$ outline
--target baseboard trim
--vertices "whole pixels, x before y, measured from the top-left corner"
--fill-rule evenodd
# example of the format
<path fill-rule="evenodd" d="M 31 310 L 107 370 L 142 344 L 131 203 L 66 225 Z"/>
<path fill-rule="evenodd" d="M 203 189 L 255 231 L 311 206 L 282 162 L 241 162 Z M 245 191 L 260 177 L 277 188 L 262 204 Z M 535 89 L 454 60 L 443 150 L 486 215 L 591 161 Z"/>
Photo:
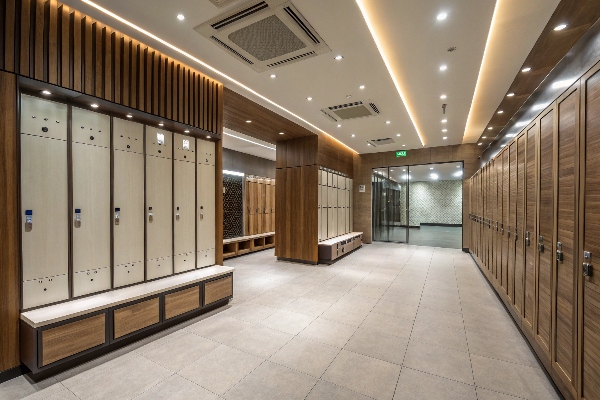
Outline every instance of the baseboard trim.
<path fill-rule="evenodd" d="M 291 259 L 292 258 L 277 257 L 278 262 L 279 261 L 282 261 L 298 263 L 312 265 L 316 265 L 319 263 L 317 262 L 309 261 L 305 260 Z"/>
<path fill-rule="evenodd" d="M 28 368 L 22 365 L 19 365 L 19 366 L 0 372 L 0 383 L 2 383 L 8 381 L 25 374 L 29 372 Z"/>
<path fill-rule="evenodd" d="M 451 224 L 433 223 L 422 223 L 419 225 L 424 226 L 433 226 L 452 227 L 461 227 L 464 225 L 460 224 Z"/>

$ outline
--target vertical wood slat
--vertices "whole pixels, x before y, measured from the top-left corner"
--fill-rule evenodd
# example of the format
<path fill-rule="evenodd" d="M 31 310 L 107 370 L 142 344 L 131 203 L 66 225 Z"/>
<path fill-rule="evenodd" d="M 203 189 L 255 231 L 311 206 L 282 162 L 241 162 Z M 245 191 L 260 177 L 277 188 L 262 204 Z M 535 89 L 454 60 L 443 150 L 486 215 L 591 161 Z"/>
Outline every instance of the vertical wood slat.
<path fill-rule="evenodd" d="M 94 84 L 94 94 L 96 97 L 103 98 L 103 91 L 104 87 L 103 82 L 103 40 L 102 33 L 103 29 L 100 23 L 96 22 L 92 25 L 93 35 L 93 48 L 92 52 Z"/>
<path fill-rule="evenodd" d="M 153 68 L 152 81 L 152 114 L 159 115 L 159 111 L 160 99 L 158 94 L 159 84 L 160 61 L 160 57 L 154 50 L 152 53 L 152 64 Z"/>
<path fill-rule="evenodd" d="M 166 88 L 167 80 L 168 58 L 161 55 L 159 55 L 160 72 L 159 75 L 159 111 L 158 115 L 162 117 L 166 117 L 166 95 L 167 97 Z"/>
<path fill-rule="evenodd" d="M 129 62 L 130 66 L 129 83 L 129 97 L 129 106 L 133 108 L 137 108 L 137 76 L 138 72 L 137 70 L 138 64 L 137 60 L 138 56 L 138 47 L 137 42 L 132 39 L 130 43 L 130 53 Z"/>
<path fill-rule="evenodd" d="M 35 12 L 36 20 L 35 18 L 34 53 L 34 78 L 38 80 L 44 80 L 44 7 L 45 5 L 43 0 L 36 0 L 35 5 Z"/>
<path fill-rule="evenodd" d="M 83 92 L 90 95 L 94 95 L 93 76 L 93 66 L 92 59 L 93 55 L 92 48 L 93 50 L 92 33 L 92 22 L 89 17 L 85 16 L 82 21 L 82 38 L 83 72 Z"/>
<path fill-rule="evenodd" d="M 152 84 L 153 68 L 152 53 L 147 47 L 144 52 L 145 56 L 144 58 L 145 60 L 145 101 L 146 99 L 145 106 L 145 110 L 148 112 L 152 112 Z"/>
<path fill-rule="evenodd" d="M 65 5 L 61 5 L 59 8 L 59 13 L 61 22 L 60 31 L 60 65 L 61 63 L 59 84 L 63 87 L 72 88 L 70 80 L 70 51 L 71 47 L 70 38 L 70 26 L 69 21 L 70 17 L 69 8 Z"/>
<path fill-rule="evenodd" d="M 122 59 L 121 64 L 121 88 L 122 104 L 126 106 L 130 106 L 131 102 L 130 92 L 131 68 L 130 64 L 131 62 L 131 41 L 127 38 L 123 38 L 121 42 Z"/>
<path fill-rule="evenodd" d="M 112 92 L 113 100 L 117 103 L 121 103 L 121 47 L 122 39 L 118 37 L 116 32 L 111 32 L 112 60 L 112 71 L 113 77 Z"/>
<path fill-rule="evenodd" d="M 58 47 L 58 5 L 56 0 L 49 0 L 48 37 L 48 82 L 52 84 L 58 84 L 58 64 L 59 60 Z"/>
<path fill-rule="evenodd" d="M 218 120 L 217 122 L 218 115 L 218 111 L 217 107 L 218 103 L 218 86 L 219 86 L 217 82 L 213 81 L 212 83 L 213 89 L 213 94 L 211 103 L 212 107 L 212 127 L 211 132 L 216 133 L 218 133 Z"/>
<path fill-rule="evenodd" d="M 177 78 L 178 76 L 177 93 L 178 91 L 177 100 L 177 109 L 178 111 L 176 120 L 179 122 L 183 122 L 184 115 L 183 111 L 184 111 L 183 103 L 184 93 L 184 89 L 183 85 L 184 85 L 183 79 L 185 72 L 185 67 L 182 65 L 178 65 L 178 71 Z"/>
<path fill-rule="evenodd" d="M 199 119 L 197 125 L 199 127 L 204 130 L 204 119 L 206 115 L 204 109 L 204 103 L 205 105 L 204 96 L 204 82 L 205 78 L 204 76 L 200 76 L 198 80 L 198 98 L 199 102 L 198 106 L 199 114 Z"/>
<path fill-rule="evenodd" d="M 137 108 L 142 111 L 146 111 L 146 81 L 145 83 L 146 75 L 146 66 L 147 48 L 140 43 L 138 46 L 138 106 Z"/>
<path fill-rule="evenodd" d="M 173 79 L 173 64 L 171 60 L 167 58 L 166 63 L 166 100 L 165 104 L 166 106 L 165 112 L 166 118 L 172 119 L 172 103 L 173 99 L 172 95 Z"/>
<path fill-rule="evenodd" d="M 19 69 L 21 75 L 26 76 L 30 76 L 30 36 L 31 18 L 21 18 L 20 46 L 20 65 Z M 21 15 L 30 16 L 30 8 L 31 2 L 28 0 L 22 0 L 21 5 Z"/>
<path fill-rule="evenodd" d="M 81 92 L 83 87 L 83 80 L 82 45 L 83 41 L 82 34 L 82 24 L 79 11 L 76 11 L 70 15 L 70 20 L 72 43 L 72 54 L 71 59 L 73 82 L 72 88 L 77 91 Z"/>
<path fill-rule="evenodd" d="M 111 33 L 109 27 L 102 27 L 102 50 L 103 60 L 102 64 L 103 74 L 101 83 L 103 87 L 102 89 L 103 93 L 103 98 L 112 102 L 112 46 Z"/>

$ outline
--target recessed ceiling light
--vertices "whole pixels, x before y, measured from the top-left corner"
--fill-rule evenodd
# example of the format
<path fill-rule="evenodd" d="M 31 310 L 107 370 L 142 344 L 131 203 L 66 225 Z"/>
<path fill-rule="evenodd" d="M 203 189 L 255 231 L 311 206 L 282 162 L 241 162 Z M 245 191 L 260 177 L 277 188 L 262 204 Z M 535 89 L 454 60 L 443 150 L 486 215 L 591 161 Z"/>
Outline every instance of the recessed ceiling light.
<path fill-rule="evenodd" d="M 364 87 L 366 86 L 362 85 L 358 87 L 360 88 L 358 89 L 362 89 L 361 90 L 366 88 Z"/>
<path fill-rule="evenodd" d="M 447 70 L 447 66 L 445 65 L 443 65 L 439 67 L 440 71 L 444 71 Z"/>
<path fill-rule="evenodd" d="M 340 124 L 338 124 L 337 127 L 339 128 L 343 125 Z"/>
<path fill-rule="evenodd" d="M 275 78 L 278 76 L 274 74 L 271 74 L 270 76 L 271 78 Z"/>
<path fill-rule="evenodd" d="M 126 115 L 127 118 L 131 118 L 134 117 L 130 114 Z"/>
<path fill-rule="evenodd" d="M 307 98 L 308 101 L 312 101 L 313 98 L 311 97 L 307 97 Z"/>
<path fill-rule="evenodd" d="M 501 148 L 507 147 L 506 146 L 506 145 L 502 145 Z"/>
<path fill-rule="evenodd" d="M 507 97 L 513 97 L 515 95 L 512 91 L 511 93 L 509 93 L 508 92 Z"/>
<path fill-rule="evenodd" d="M 445 123 L 447 122 L 447 119 L 444 119 L 440 122 Z"/>
<path fill-rule="evenodd" d="M 398 137 L 399 137 L 402 135 L 400 134 L 395 135 Z"/>
<path fill-rule="evenodd" d="M 207 135 L 206 138 L 211 139 L 211 136 Z"/>
<path fill-rule="evenodd" d="M 246 120 L 246 123 L 250 123 L 253 121 L 250 120 Z"/>
<path fill-rule="evenodd" d="M 402 147 L 405 147 L 407 145 L 403 144 Z"/>
<path fill-rule="evenodd" d="M 446 99 L 447 97 L 445 94 L 443 95 L 442 96 L 441 94 L 440 99 Z"/>
<path fill-rule="evenodd" d="M 342 60 L 344 57 L 341 55 L 339 55 L 335 57 L 335 60 Z"/>
<path fill-rule="evenodd" d="M 184 133 L 190 133 L 190 131 L 189 130 L 185 130 Z"/>
<path fill-rule="evenodd" d="M 391 121 L 386 121 L 386 124 L 391 124 Z"/>
<path fill-rule="evenodd" d="M 163 125 L 164 127 L 164 123 L 160 122 L 162 123 L 157 124 L 162 127 Z"/>
<path fill-rule="evenodd" d="M 368 146 L 372 146 L 370 145 L 372 144 L 368 143 L 367 142 Z"/>
<path fill-rule="evenodd" d="M 490 130 L 494 129 L 491 127 L 486 128 L 489 130 Z"/>
<path fill-rule="evenodd" d="M 447 129 L 442 129 L 442 132 L 447 132 Z"/>
<path fill-rule="evenodd" d="M 355 137 L 355 134 L 352 134 L 351 137 Z"/>
<path fill-rule="evenodd" d="M 283 135 L 284 135 L 284 132 L 281 132 L 278 134 Z"/>
<path fill-rule="evenodd" d="M 567 26 L 567 24 L 561 24 L 557 26 L 553 29 L 556 31 L 559 31 L 565 29 Z"/>
<path fill-rule="evenodd" d="M 431 167 L 430 166 L 430 170 L 433 170 L 435 168 Z"/>
<path fill-rule="evenodd" d="M 395 170 L 390 169 L 390 172 L 393 172 Z"/>
<path fill-rule="evenodd" d="M 478 143 L 478 146 L 481 146 L 482 144 L 483 143 Z"/>
<path fill-rule="evenodd" d="M 93 108 L 98 108 L 99 106 L 99 105 L 94 103 L 94 104 L 89 105 Z"/>
<path fill-rule="evenodd" d="M 435 180 L 438 179 L 439 176 L 436 174 L 431 174 L 431 176 L 430 174 L 431 178 Z"/>
<path fill-rule="evenodd" d="M 460 168 L 460 165 L 457 165 L 456 168 Z"/>
<path fill-rule="evenodd" d="M 516 134 L 508 134 L 505 136 L 511 138 L 516 136 Z"/>
<path fill-rule="evenodd" d="M 51 93 L 51 92 L 47 90 L 44 90 L 43 89 L 42 94 L 46 95 L 50 95 Z"/>
<path fill-rule="evenodd" d="M 445 20 L 447 17 L 447 13 L 441 13 L 437 15 L 437 20 Z"/>
<path fill-rule="evenodd" d="M 486 139 L 487 137 L 486 136 L 482 136 L 482 139 Z"/>
<path fill-rule="evenodd" d="M 446 140 L 448 138 L 445 136 L 444 135 L 443 140 Z"/>
<path fill-rule="evenodd" d="M 501 110 L 496 113 L 501 114 L 504 112 L 504 111 Z"/>
<path fill-rule="evenodd" d="M 182 14 L 178 14 L 177 17 L 180 21 L 184 20 L 185 18 L 186 17 Z"/>
<path fill-rule="evenodd" d="M 407 170 L 405 169 L 401 170 L 404 172 Z"/>
<path fill-rule="evenodd" d="M 348 98 L 348 99 L 352 97 L 352 95 L 347 95 L 346 98 Z"/>
<path fill-rule="evenodd" d="M 529 67 L 525 67 L 527 68 L 523 68 L 522 71 L 523 72 L 528 72 L 532 69 Z"/>

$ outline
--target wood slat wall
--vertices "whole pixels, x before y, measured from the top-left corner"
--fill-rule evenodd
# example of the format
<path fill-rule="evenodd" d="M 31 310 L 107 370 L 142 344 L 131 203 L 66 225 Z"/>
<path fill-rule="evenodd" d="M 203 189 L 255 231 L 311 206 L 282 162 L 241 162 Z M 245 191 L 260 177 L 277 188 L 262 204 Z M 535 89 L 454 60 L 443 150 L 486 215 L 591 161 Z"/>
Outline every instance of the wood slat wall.
<path fill-rule="evenodd" d="M 0 60 L 0 69 L 66 88 L 218 134 L 222 133 L 223 88 L 222 84 L 187 66 L 55 0 L 0 0 L 0 44 L 3 56 Z"/>
<path fill-rule="evenodd" d="M 476 232 L 473 236 L 474 245 L 470 253 L 495 289 L 561 392 L 568 399 L 600 399 L 600 330 L 598 306 L 600 302 L 600 282 L 594 264 L 594 253 L 600 253 L 600 164 L 598 155 L 600 148 L 600 62 L 549 106 L 500 153 L 471 178 L 472 191 L 471 212 L 476 217 L 470 221 L 472 233 L 482 229 L 480 218 L 491 218 L 482 198 L 489 176 L 485 174 L 489 165 L 502 163 L 503 167 L 496 175 L 504 180 L 498 187 L 499 198 L 510 199 L 509 214 L 519 236 L 514 243 L 515 257 L 507 252 L 514 250 L 504 243 L 491 258 L 502 259 L 502 274 L 496 274 L 483 253 Z M 584 274 L 584 263 L 591 264 L 592 271 L 590 277 Z M 509 161 L 509 176 L 506 172 L 506 161 Z M 584 252 L 591 252 L 590 258 L 585 258 Z M 508 259 L 510 263 L 507 267 L 503 259 Z M 516 213 L 511 213 L 512 207 L 516 207 Z M 516 160 L 512 162 L 516 150 Z"/>

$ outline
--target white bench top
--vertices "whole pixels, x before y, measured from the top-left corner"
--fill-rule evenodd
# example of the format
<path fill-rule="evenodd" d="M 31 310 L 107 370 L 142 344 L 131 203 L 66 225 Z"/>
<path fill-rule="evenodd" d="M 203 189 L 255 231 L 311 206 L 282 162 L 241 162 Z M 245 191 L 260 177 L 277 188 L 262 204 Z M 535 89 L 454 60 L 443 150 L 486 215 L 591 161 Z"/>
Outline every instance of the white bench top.
<path fill-rule="evenodd" d="M 223 240 L 223 244 L 227 244 L 232 243 L 243 241 L 257 238 L 266 237 L 270 236 L 275 235 L 275 232 L 268 232 L 270 233 L 265 233 L 247 236 L 237 237 Z"/>
<path fill-rule="evenodd" d="M 354 238 L 363 234 L 363 232 L 351 232 L 351 233 L 335 237 L 335 238 L 330 239 L 319 242 L 319 245 L 326 245 L 328 246 L 333 245 L 342 241 Z"/>
<path fill-rule="evenodd" d="M 181 287 L 230 273 L 235 269 L 223 266 L 213 266 L 175 275 L 169 276 L 164 278 L 98 294 L 22 313 L 20 318 L 32 327 L 36 328 L 97 311 Z"/>

